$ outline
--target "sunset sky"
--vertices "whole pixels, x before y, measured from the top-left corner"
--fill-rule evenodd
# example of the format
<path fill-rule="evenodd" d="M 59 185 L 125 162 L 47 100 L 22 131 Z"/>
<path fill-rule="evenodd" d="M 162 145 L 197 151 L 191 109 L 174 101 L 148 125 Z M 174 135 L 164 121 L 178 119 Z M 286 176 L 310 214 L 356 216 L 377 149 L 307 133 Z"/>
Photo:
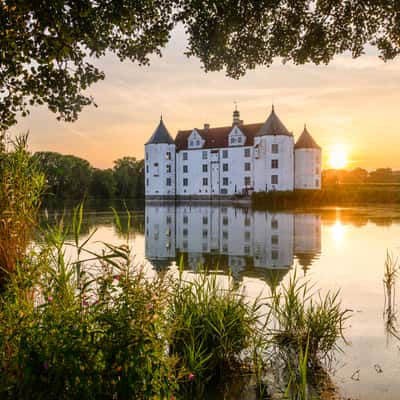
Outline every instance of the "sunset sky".
<path fill-rule="evenodd" d="M 400 131 L 399 127 L 400 107 L 400 59 L 385 64 L 371 51 L 356 61 L 345 55 L 337 57 L 329 66 L 325 66 L 282 64 L 278 59 L 271 68 L 259 67 L 238 81 L 225 77 L 224 72 L 204 73 L 198 60 L 184 56 L 185 34 L 177 28 L 161 59 L 154 56 L 150 67 L 141 67 L 129 62 L 120 63 L 113 54 L 94 62 L 106 72 L 106 79 L 92 86 L 88 92 L 94 96 L 99 108 L 86 107 L 76 123 L 57 122 L 54 114 L 45 107 L 33 108 L 29 117 L 20 119 L 19 124 L 11 129 L 11 134 L 30 130 L 30 147 L 32 151 L 46 150 L 75 155 L 87 159 L 97 168 L 112 167 L 113 160 L 126 155 L 143 158 L 143 145 L 156 128 L 161 113 L 170 132 L 174 137 L 178 129 L 189 129 L 202 126 L 206 122 L 215 127 L 231 125 L 235 99 L 244 123 L 261 122 L 267 118 L 273 102 L 277 113 L 297 140 L 305 122 L 308 129 L 323 150 L 325 167 L 329 167 L 329 159 L 333 152 L 347 153 L 348 168 L 359 167 L 370 169 L 381 167 L 400 169 Z"/>

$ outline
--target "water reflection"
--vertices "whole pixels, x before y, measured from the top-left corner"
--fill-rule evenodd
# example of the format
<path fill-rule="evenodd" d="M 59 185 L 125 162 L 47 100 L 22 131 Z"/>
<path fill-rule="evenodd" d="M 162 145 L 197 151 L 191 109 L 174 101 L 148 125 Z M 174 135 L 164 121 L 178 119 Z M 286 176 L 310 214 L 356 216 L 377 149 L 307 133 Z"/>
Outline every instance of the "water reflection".
<path fill-rule="evenodd" d="M 234 207 L 223 207 L 204 205 L 166 205 L 147 203 L 145 210 L 145 257 L 159 270 L 169 266 L 174 262 L 183 264 L 184 269 L 196 270 L 200 265 L 210 269 L 229 270 L 235 279 L 240 280 L 245 276 L 256 276 L 264 279 L 271 285 L 276 286 L 297 261 L 305 273 L 309 269 L 315 259 L 319 256 L 321 249 L 321 219 L 319 215 L 286 213 L 254 212 L 246 208 Z"/>

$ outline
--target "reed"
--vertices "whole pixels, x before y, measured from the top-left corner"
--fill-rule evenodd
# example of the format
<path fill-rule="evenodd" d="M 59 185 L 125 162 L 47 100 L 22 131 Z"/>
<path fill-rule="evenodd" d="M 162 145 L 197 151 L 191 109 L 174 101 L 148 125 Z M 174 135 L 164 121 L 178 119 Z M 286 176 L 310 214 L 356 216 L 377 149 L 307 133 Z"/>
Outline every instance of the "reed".
<path fill-rule="evenodd" d="M 16 268 L 17 264 L 22 262 L 33 231 L 36 225 L 36 218 L 45 184 L 45 179 L 43 174 L 39 172 L 27 149 L 27 135 L 23 135 L 18 137 L 12 144 L 12 149 L 9 153 L 4 152 L 0 153 L 0 267 L 2 271 L 12 271 Z"/>
<path fill-rule="evenodd" d="M 320 361 L 328 357 L 331 351 L 340 350 L 338 343 L 340 339 L 345 340 L 343 334 L 345 321 L 349 318 L 350 310 L 343 309 L 339 296 L 339 291 L 334 292 L 328 291 L 325 296 L 313 292 L 313 287 L 309 285 L 309 282 L 298 279 L 295 272 L 291 277 L 288 284 L 280 288 L 273 296 L 273 316 L 277 325 L 273 334 L 274 338 L 280 349 L 290 353 L 294 350 L 298 354 L 297 348 L 304 348 L 308 342 L 309 365 L 317 366 Z"/>
<path fill-rule="evenodd" d="M 169 309 L 169 319 L 172 329 L 170 337 L 170 354 L 178 358 L 193 379 L 197 382 L 206 383 L 213 379 L 224 380 L 234 372 L 238 373 L 243 365 L 243 353 L 251 348 L 254 339 L 258 334 L 257 324 L 260 318 L 260 311 L 261 303 L 257 300 L 249 304 L 243 293 L 239 293 L 230 278 L 225 288 L 218 283 L 218 275 L 202 271 L 190 280 L 183 280 L 182 273 L 176 283 L 172 283 L 172 291 Z"/>
<path fill-rule="evenodd" d="M 398 331 L 397 324 L 396 297 L 396 282 L 398 277 L 399 269 L 398 263 L 398 259 L 393 256 L 389 251 L 387 251 L 385 260 L 384 265 L 384 275 L 383 279 L 384 293 L 384 310 L 383 315 L 385 327 L 385 330 L 388 336 L 394 337 L 400 340 L 400 335 Z"/>

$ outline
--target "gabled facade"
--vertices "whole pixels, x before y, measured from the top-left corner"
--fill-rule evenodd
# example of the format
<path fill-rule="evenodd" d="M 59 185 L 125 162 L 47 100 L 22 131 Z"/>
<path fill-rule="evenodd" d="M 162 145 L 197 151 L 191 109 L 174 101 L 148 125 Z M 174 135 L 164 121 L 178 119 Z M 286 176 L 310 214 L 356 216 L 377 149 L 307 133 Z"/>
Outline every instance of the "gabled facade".
<path fill-rule="evenodd" d="M 233 122 L 231 126 L 212 128 L 207 124 L 201 129 L 179 131 L 174 141 L 162 121 L 145 146 L 145 181 L 147 197 L 172 197 L 179 196 L 202 197 L 247 195 L 254 191 L 290 191 L 297 187 L 302 188 L 315 189 L 318 177 L 320 185 L 320 149 L 317 158 L 315 149 L 304 151 L 305 144 L 310 145 L 310 139 L 317 146 L 309 134 L 305 139 L 303 133 L 295 147 L 293 134 L 285 127 L 273 108 L 265 123 L 244 124 L 237 109 L 233 112 Z M 297 162 L 300 173 L 295 173 Z M 312 174 L 309 166 L 312 160 Z M 314 186 L 310 184 L 313 180 Z"/>

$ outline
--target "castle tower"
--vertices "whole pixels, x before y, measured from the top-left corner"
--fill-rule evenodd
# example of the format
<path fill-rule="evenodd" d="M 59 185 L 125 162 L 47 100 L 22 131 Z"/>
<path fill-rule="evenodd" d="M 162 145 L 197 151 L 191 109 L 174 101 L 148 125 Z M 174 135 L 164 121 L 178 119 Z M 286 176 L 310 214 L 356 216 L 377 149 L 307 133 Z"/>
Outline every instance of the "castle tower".
<path fill-rule="evenodd" d="M 145 145 L 145 191 L 146 197 L 174 197 L 176 193 L 175 182 L 175 174 L 176 170 L 175 163 L 176 147 L 173 139 L 165 126 L 161 116 L 158 127 Z"/>
<path fill-rule="evenodd" d="M 304 129 L 295 145 L 295 189 L 321 189 L 321 148 L 312 137 L 304 125 Z"/>
<path fill-rule="evenodd" d="M 272 191 L 276 190 L 283 191 L 292 191 L 294 187 L 294 143 L 293 134 L 289 132 L 277 115 L 273 105 L 271 113 L 254 138 L 255 152 L 255 159 L 254 163 L 255 167 L 255 178 L 254 187 L 255 191 Z"/>

